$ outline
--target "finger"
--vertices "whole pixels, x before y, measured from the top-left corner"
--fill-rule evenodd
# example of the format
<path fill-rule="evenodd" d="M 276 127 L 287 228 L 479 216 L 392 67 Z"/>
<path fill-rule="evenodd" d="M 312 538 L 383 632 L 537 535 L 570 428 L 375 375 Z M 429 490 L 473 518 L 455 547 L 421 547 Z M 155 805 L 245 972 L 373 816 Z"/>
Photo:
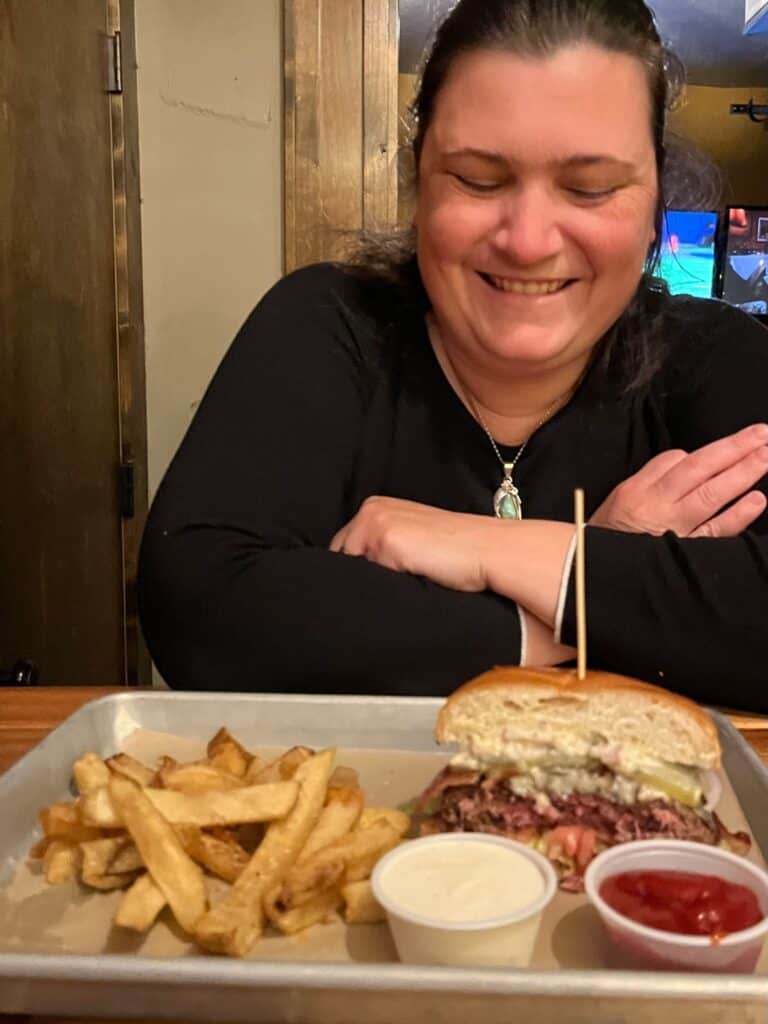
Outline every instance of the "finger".
<path fill-rule="evenodd" d="M 343 546 L 343 541 L 344 531 L 340 530 L 332 539 L 329 545 L 329 550 L 337 553 L 341 551 Z"/>
<path fill-rule="evenodd" d="M 351 523 L 346 523 L 335 535 L 332 539 L 329 546 L 329 550 L 337 553 L 343 551 L 345 541 L 350 529 Z"/>
<path fill-rule="evenodd" d="M 713 477 L 723 472 L 768 443 L 768 425 L 757 424 L 714 442 L 701 448 L 676 464 L 657 483 L 661 496 L 667 500 L 676 501 L 687 495 Z"/>
<path fill-rule="evenodd" d="M 765 510 L 768 505 L 768 500 L 762 492 L 754 491 L 746 495 L 727 510 L 704 523 L 691 533 L 689 537 L 732 537 L 737 536 L 750 526 Z"/>
<path fill-rule="evenodd" d="M 351 556 L 359 556 L 365 554 L 367 546 L 366 531 L 358 520 L 354 519 L 340 532 L 341 536 L 339 546 L 334 550 Z"/>
<path fill-rule="evenodd" d="M 654 484 L 668 473 L 676 466 L 689 457 L 689 453 L 681 449 L 671 449 L 662 452 L 648 461 L 640 470 L 630 478 L 649 487 Z"/>
<path fill-rule="evenodd" d="M 734 466 L 701 484 L 698 488 L 684 497 L 678 505 L 684 521 L 692 528 L 708 520 L 729 504 L 744 495 L 768 472 L 768 447 L 763 447 L 744 458 Z"/>

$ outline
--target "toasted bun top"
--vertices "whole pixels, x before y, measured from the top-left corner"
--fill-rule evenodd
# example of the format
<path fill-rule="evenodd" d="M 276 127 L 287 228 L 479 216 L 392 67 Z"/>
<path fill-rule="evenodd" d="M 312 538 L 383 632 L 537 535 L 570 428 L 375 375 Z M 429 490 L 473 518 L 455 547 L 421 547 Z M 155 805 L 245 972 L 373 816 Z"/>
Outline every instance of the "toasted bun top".
<path fill-rule="evenodd" d="M 465 683 L 448 698 L 437 719 L 436 736 L 439 742 L 453 742 L 479 761 L 495 762 L 535 760 L 537 754 L 556 752 L 563 756 L 595 757 L 620 770 L 632 770 L 637 764 L 657 761 L 672 762 L 702 769 L 714 769 L 720 764 L 720 746 L 716 728 L 710 716 L 693 701 L 657 686 L 615 674 L 591 670 L 581 682 L 575 669 L 512 667 L 499 666 Z"/>

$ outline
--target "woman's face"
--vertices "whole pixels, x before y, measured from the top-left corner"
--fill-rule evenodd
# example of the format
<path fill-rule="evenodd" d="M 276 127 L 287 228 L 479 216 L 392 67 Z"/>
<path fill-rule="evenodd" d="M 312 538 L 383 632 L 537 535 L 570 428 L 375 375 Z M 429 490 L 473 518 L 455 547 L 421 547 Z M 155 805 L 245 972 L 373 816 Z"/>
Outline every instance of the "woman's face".
<path fill-rule="evenodd" d="M 547 58 L 527 58 L 491 51 L 477 51 L 455 62 L 437 99 L 421 153 L 416 218 L 419 266 L 445 344 L 465 360 L 522 373 L 539 372 L 581 361 L 620 314 L 635 292 L 654 231 L 657 179 L 647 79 L 642 64 L 628 56 L 585 45 L 566 48 Z"/>

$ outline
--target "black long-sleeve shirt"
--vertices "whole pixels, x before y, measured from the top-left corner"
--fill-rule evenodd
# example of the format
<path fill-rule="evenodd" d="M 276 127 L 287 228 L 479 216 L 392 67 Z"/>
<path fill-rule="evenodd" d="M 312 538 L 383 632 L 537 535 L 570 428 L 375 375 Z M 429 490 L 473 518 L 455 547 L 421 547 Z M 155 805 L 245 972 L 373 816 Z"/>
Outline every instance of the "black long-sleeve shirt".
<path fill-rule="evenodd" d="M 371 494 L 390 495 L 456 511 L 489 514 L 501 467 L 487 437 L 448 384 L 431 350 L 422 316 L 382 305 L 380 289 L 330 264 L 294 272 L 274 286 L 249 317 L 220 366 L 153 503 L 142 547 L 139 596 L 143 627 L 154 660 L 169 685 L 182 688 L 277 691 L 443 694 L 487 666 L 519 663 L 522 633 L 516 603 L 491 592 L 463 593 L 326 550 L 333 535 Z M 712 540 L 638 535 L 588 527 L 586 534 L 589 664 L 655 681 L 703 700 L 768 711 L 768 514 L 737 538 Z M 672 299 L 679 313 L 666 341 L 667 356 L 649 387 L 631 398 L 596 396 L 588 378 L 568 405 L 533 435 L 514 472 L 527 518 L 571 521 L 573 488 L 585 487 L 587 516 L 623 481 L 663 449 L 693 449 L 768 417 L 768 331 L 724 303 Z M 562 639 L 575 643 L 573 583 L 565 600 Z"/>

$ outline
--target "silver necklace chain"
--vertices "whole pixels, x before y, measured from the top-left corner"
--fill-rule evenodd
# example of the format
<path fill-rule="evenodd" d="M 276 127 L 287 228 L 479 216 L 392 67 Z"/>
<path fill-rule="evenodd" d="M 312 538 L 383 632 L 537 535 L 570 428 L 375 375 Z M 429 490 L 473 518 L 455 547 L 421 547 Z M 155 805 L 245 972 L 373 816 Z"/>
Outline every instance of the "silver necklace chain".
<path fill-rule="evenodd" d="M 519 447 L 511 463 L 507 462 L 503 457 L 493 437 L 478 408 L 473 396 L 467 390 L 467 395 L 470 400 L 474 414 L 485 432 L 502 467 L 509 467 L 510 475 L 516 466 L 532 436 L 547 422 L 557 405 L 559 400 L 554 402 L 546 409 L 544 414 L 526 439 Z"/>
<path fill-rule="evenodd" d="M 493 496 L 493 513 L 497 518 L 522 520 L 522 500 L 513 479 L 512 474 L 533 435 L 551 416 L 554 411 L 568 396 L 561 396 L 546 409 L 543 416 L 520 446 L 511 462 L 505 461 L 479 409 L 475 397 L 460 378 L 446 349 L 441 340 L 441 349 L 473 415 L 486 434 L 495 453 L 503 468 L 503 477 Z M 432 321 L 437 331 L 439 337 L 439 329 L 436 323 Z"/>

